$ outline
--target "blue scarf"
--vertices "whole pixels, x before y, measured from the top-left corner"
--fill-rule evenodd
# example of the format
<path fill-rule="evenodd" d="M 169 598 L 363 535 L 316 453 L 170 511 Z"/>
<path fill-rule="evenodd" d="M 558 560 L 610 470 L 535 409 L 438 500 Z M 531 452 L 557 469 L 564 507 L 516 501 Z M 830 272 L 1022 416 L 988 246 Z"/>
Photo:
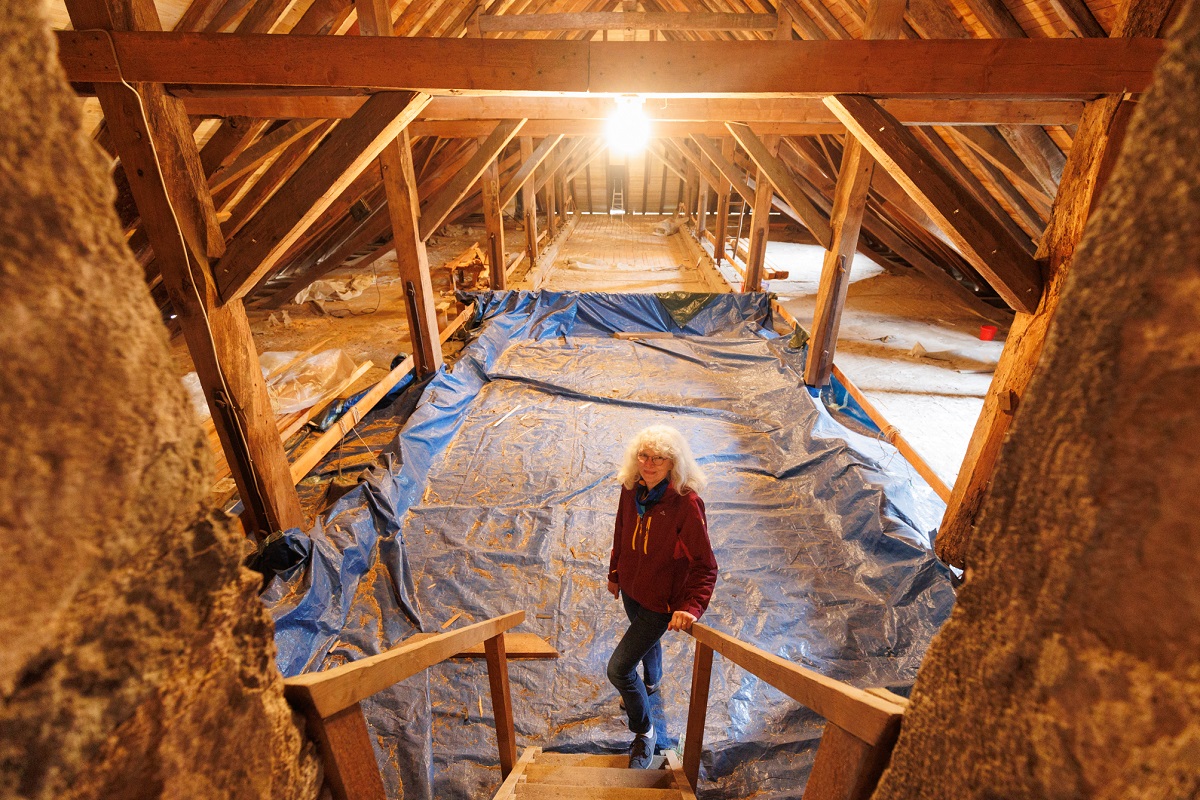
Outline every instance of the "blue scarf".
<path fill-rule="evenodd" d="M 640 481 L 635 488 L 635 501 L 639 517 L 644 517 L 650 507 L 651 507 L 662 499 L 670 482 L 665 478 L 651 489 L 646 487 L 644 483 Z"/>

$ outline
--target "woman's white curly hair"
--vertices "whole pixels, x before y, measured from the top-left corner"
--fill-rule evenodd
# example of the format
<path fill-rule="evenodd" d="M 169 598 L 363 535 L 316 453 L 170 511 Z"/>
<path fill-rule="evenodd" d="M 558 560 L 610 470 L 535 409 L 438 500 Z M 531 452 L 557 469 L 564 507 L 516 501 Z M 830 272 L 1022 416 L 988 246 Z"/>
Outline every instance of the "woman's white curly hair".
<path fill-rule="evenodd" d="M 707 482 L 703 471 L 695 459 L 687 442 L 679 431 L 673 427 L 665 425 L 654 425 L 644 429 L 634 436 L 627 447 L 618 477 L 623 486 L 632 490 L 640 476 L 637 455 L 643 451 L 671 458 L 670 483 L 680 494 L 703 491 Z"/>

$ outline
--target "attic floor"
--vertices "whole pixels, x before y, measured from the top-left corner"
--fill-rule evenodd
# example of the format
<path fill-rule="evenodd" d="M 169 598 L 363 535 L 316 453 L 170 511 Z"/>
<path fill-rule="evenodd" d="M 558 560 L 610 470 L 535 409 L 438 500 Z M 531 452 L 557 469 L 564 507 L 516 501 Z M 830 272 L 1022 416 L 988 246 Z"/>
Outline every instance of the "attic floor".
<path fill-rule="evenodd" d="M 1001 350 L 1008 325 L 1002 324 L 994 342 L 978 339 L 980 324 L 990 322 L 917 275 L 891 273 L 858 254 L 852 268 L 852 281 L 840 329 L 837 363 L 948 484 L 953 484 Z M 655 228 L 667 217 L 583 215 L 546 274 L 545 288 L 561 290 L 653 291 L 722 291 L 711 269 L 696 267 L 697 245 L 683 239 L 690 234 L 655 235 Z M 375 282 L 356 298 L 328 303 L 323 311 L 312 304 L 284 306 L 282 311 L 248 309 L 258 351 L 341 348 L 359 364 L 370 358 L 374 365 L 355 388 L 362 388 L 381 378 L 396 353 L 407 349 L 407 320 L 393 253 L 366 270 L 342 268 L 327 277 L 334 280 L 374 274 Z M 788 279 L 769 282 L 767 287 L 802 324 L 810 325 L 821 269 L 821 248 L 796 242 L 771 241 L 766 258 L 774 268 L 789 271 Z M 452 289 L 444 270 L 436 269 L 465 251 L 481 235 L 481 226 L 455 226 L 429 242 L 429 255 L 436 287 L 453 318 Z M 193 368 L 180 336 L 172 347 L 181 376 Z M 524 234 L 510 224 L 505 238 L 510 257 L 523 247 Z M 460 345 L 449 341 L 445 350 L 451 358 Z"/>

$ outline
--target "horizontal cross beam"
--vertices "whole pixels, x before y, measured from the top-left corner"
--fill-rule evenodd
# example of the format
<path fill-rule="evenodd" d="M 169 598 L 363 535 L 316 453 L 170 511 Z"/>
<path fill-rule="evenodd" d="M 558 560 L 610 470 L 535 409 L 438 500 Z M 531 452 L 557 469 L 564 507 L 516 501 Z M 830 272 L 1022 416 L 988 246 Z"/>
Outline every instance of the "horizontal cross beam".
<path fill-rule="evenodd" d="M 150 82 L 174 85 L 281 86 L 492 94 L 507 93 L 564 92 L 769 96 L 815 96 L 846 93 L 877 95 L 962 95 L 1088 99 L 1098 94 L 1145 91 L 1165 44 L 1158 39 L 1029 39 L 857 41 L 600 42 L 392 37 L 240 35 L 161 32 L 112 32 L 112 46 L 103 31 L 57 31 L 59 58 L 70 81 L 79 83 Z"/>

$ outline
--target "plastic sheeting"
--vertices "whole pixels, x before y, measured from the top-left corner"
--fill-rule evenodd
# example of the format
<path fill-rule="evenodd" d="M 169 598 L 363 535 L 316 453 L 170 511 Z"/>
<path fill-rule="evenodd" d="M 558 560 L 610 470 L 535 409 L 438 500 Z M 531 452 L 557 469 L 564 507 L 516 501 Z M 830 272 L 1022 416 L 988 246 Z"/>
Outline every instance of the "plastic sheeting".
<path fill-rule="evenodd" d="M 562 655 L 557 661 L 509 662 L 519 744 L 565 751 L 622 751 L 631 740 L 604 667 L 626 624 L 619 604 L 604 589 L 618 491 L 615 474 L 627 438 L 642 426 L 665 421 L 683 430 L 710 476 L 705 498 L 720 577 L 705 623 L 827 675 L 856 684 L 907 692 L 928 642 L 954 603 L 948 571 L 931 554 L 931 538 L 944 506 L 893 448 L 878 438 L 868 420 L 845 427 L 805 390 L 801 379 L 803 355 L 772 332 L 767 295 L 718 295 L 681 328 L 655 296 L 508 292 L 479 295 L 477 309 L 486 324 L 454 368 L 432 380 L 398 440 L 402 464 L 374 471 L 364 485 L 342 498 L 312 533 L 311 560 L 272 582 L 266 597 L 276 619 L 280 667 L 286 675 L 330 666 L 393 647 L 418 627 L 434 631 L 453 618 L 456 626 L 523 608 L 528 629 L 551 641 Z M 500 782 L 485 666 L 480 662 L 444 663 L 372 699 L 365 707 L 387 785 L 403 780 L 405 797 L 489 798 Z M 822 730 L 822 720 L 720 657 L 713 671 L 700 796 L 799 798 Z M 676 741 L 685 720 L 693 646 L 686 634 L 665 636 L 665 678 L 653 711 L 668 746 Z M 611 338 L 614 331 L 674 332 L 678 337 L 632 341 Z"/>

